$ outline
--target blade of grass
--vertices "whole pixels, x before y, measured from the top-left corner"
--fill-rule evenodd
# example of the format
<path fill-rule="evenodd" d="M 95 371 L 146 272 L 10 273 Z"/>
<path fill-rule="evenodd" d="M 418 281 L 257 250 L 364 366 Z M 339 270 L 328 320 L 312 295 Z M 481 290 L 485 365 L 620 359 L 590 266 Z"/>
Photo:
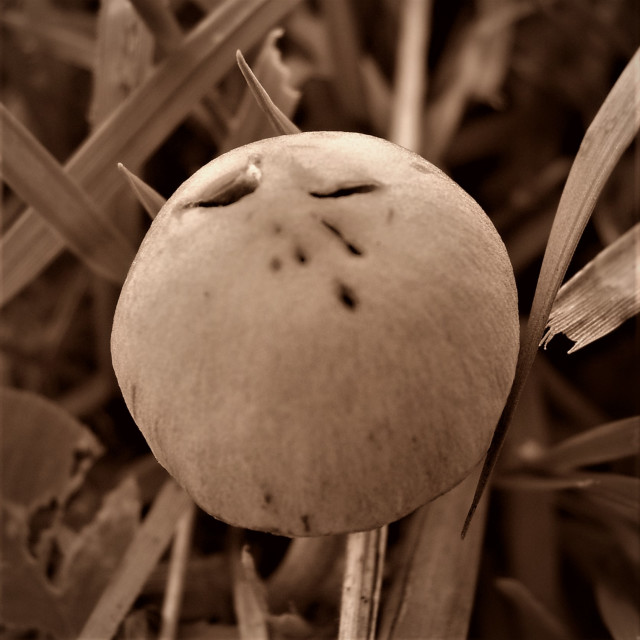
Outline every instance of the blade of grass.
<path fill-rule="evenodd" d="M 169 543 L 175 529 L 175 525 L 192 503 L 187 494 L 172 480 L 168 480 L 156 498 L 149 513 L 142 524 L 126 552 L 122 562 L 102 595 L 79 636 L 79 638 L 108 640 L 113 637 L 124 617 L 130 609 L 151 572 Z"/>
<path fill-rule="evenodd" d="M 604 185 L 620 157 L 632 141 L 640 127 L 640 50 L 638 50 L 626 67 L 610 92 L 586 133 L 572 167 L 562 194 L 543 260 L 526 331 L 522 340 L 513 386 L 490 446 L 477 489 L 464 525 L 462 535 L 466 532 L 495 465 L 517 403 L 534 361 L 553 303 L 576 247 Z"/>
<path fill-rule="evenodd" d="M 274 102 L 259 81 L 247 63 L 239 49 L 236 51 L 236 57 L 237 63 L 256 101 L 267 117 L 276 135 L 282 135 L 300 133 L 300 130 Z"/>
<path fill-rule="evenodd" d="M 162 620 L 159 640 L 176 640 L 181 607 L 184 592 L 185 578 L 197 510 L 193 501 L 178 521 L 175 528 L 175 535 L 171 553 L 167 583 L 162 609 Z"/>
<path fill-rule="evenodd" d="M 545 348 L 553 337 L 559 333 L 563 333 L 575 343 L 568 353 L 572 353 L 608 334 L 617 328 L 624 322 L 640 312 L 640 223 L 633 227 L 601 252 L 590 262 L 561 287 L 556 297 L 548 320 L 547 329 L 541 344 Z"/>
<path fill-rule="evenodd" d="M 301 0 L 246 0 L 242 3 L 226 0 L 188 35 L 179 49 L 165 59 L 141 87 L 137 90 L 91 134 L 65 165 L 65 169 L 97 203 L 107 199 L 121 186 L 116 165 L 118 161 L 134 167 L 145 161 L 191 110 L 196 102 L 232 67 L 237 47 L 249 49 L 298 4 Z M 12 227 L 3 239 L 3 302 L 9 300 L 40 273 L 62 249 L 63 243 L 50 231 L 33 210 L 28 210 Z"/>
<path fill-rule="evenodd" d="M 126 179 L 138 201 L 153 220 L 156 216 L 166 201 L 164 197 L 140 178 L 127 169 L 122 163 L 118 163 L 118 167 Z"/>
<path fill-rule="evenodd" d="M 79 258 L 97 274 L 116 283 L 122 283 L 136 252 L 121 233 L 99 214 L 94 204 L 73 179 L 69 177 L 58 163 L 9 111 L 0 104 L 0 123 L 3 133 L 3 171 L 6 182 L 23 200 L 31 205 Z"/>
<path fill-rule="evenodd" d="M 608 423 L 585 431 L 563 441 L 549 449 L 533 460 L 534 465 L 556 470 L 566 470 L 588 465 L 600 464 L 635 455 L 640 451 L 640 415 Z"/>
<path fill-rule="evenodd" d="M 279 28 L 271 31 L 267 37 L 255 62 L 255 74 L 264 90 L 274 103 L 278 104 L 283 115 L 289 122 L 298 104 L 301 93 L 290 84 L 290 71 L 283 61 L 276 42 L 283 35 L 283 30 Z M 221 151 L 226 151 L 263 138 L 273 135 L 273 126 L 265 114 L 253 91 L 248 87 L 229 126 L 229 134 L 225 137 Z"/>
<path fill-rule="evenodd" d="M 420 147 L 424 98 L 426 91 L 426 61 L 429 44 L 430 24 L 432 9 L 432 0 L 404 0 L 397 51 L 391 124 L 389 139 L 402 146 L 418 151 Z"/>
<path fill-rule="evenodd" d="M 409 524 L 410 529 L 403 543 L 403 557 L 395 574 L 381 619 L 379 639 L 384 640 L 402 640 L 406 638 L 463 638 L 467 635 L 474 598 L 484 531 L 482 526 L 475 527 L 464 542 L 456 535 L 470 499 L 477 474 L 473 474 L 454 489 L 418 511 Z M 484 520 L 484 507 L 480 514 L 479 520 Z"/>

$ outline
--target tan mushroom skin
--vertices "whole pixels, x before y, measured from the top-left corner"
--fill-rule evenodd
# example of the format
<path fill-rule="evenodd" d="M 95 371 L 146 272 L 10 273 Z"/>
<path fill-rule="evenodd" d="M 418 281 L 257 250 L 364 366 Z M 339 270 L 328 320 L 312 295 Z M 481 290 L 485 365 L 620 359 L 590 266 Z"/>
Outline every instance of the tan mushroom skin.
<path fill-rule="evenodd" d="M 316 535 L 370 529 L 394 521 L 455 486 L 482 460 L 512 383 L 518 348 L 517 298 L 513 272 L 502 241 L 484 212 L 460 187 L 423 158 L 382 139 L 346 132 L 311 132 L 271 138 L 233 150 L 204 166 L 177 190 L 154 221 L 129 272 L 116 310 L 112 340 L 113 364 L 128 407 L 158 460 L 188 491 L 205 511 L 231 524 L 291 536 Z"/>

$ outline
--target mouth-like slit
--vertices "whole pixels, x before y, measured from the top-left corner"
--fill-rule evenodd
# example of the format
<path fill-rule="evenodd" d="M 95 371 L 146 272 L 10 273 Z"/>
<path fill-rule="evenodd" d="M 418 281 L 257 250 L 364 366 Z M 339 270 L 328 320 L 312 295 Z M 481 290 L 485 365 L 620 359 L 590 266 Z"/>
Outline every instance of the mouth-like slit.
<path fill-rule="evenodd" d="M 309 193 L 312 197 L 319 198 L 335 198 L 346 197 L 357 194 L 364 194 L 372 192 L 380 188 L 379 184 L 369 183 L 365 183 L 363 184 L 358 184 L 341 187 L 330 192 L 324 193 L 315 191 Z"/>

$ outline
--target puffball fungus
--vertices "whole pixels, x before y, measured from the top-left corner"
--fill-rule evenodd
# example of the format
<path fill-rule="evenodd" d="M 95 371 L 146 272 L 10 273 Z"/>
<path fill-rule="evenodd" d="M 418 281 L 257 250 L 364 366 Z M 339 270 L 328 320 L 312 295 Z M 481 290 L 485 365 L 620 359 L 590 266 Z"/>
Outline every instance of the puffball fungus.
<path fill-rule="evenodd" d="M 230 524 L 291 536 L 317 535 L 371 529 L 393 521 L 447 491 L 465 478 L 484 456 L 513 380 L 519 340 L 517 297 L 512 268 L 499 235 L 477 203 L 442 172 L 421 157 L 387 141 L 362 134 L 339 132 L 310 132 L 265 139 L 223 154 L 199 170 L 176 191 L 155 219 L 130 270 L 117 307 L 112 334 L 113 364 L 127 405 L 157 458 L 206 512 Z"/>

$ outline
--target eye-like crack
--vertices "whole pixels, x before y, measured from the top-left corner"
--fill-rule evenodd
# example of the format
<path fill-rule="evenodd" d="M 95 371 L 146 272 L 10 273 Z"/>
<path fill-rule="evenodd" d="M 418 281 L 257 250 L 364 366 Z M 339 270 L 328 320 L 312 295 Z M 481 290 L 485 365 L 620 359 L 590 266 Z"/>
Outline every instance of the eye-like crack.
<path fill-rule="evenodd" d="M 222 207 L 231 205 L 255 191 L 259 187 L 262 175 L 259 165 L 259 158 L 252 158 L 242 170 L 230 176 L 225 176 L 220 179 L 215 181 L 207 190 L 204 197 L 199 201 L 195 202 L 191 206 L 208 208 L 213 207 Z"/>
<path fill-rule="evenodd" d="M 349 286 L 341 282 L 337 282 L 337 293 L 339 301 L 350 311 L 355 311 L 359 303 L 359 302 L 354 290 Z"/>
<path fill-rule="evenodd" d="M 357 194 L 363 194 L 372 192 L 380 188 L 380 185 L 373 183 L 360 183 L 362 184 L 347 185 L 326 193 L 314 191 L 309 193 L 312 197 L 319 198 L 336 198 L 345 197 Z"/>
<path fill-rule="evenodd" d="M 358 247 L 346 239 L 340 230 L 336 226 L 329 222 L 324 219 L 321 219 L 320 222 L 343 243 L 349 252 L 356 256 L 363 256 L 363 251 Z"/>

